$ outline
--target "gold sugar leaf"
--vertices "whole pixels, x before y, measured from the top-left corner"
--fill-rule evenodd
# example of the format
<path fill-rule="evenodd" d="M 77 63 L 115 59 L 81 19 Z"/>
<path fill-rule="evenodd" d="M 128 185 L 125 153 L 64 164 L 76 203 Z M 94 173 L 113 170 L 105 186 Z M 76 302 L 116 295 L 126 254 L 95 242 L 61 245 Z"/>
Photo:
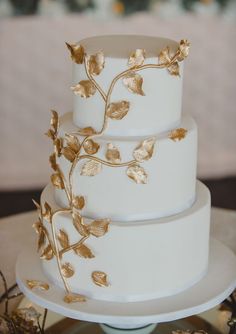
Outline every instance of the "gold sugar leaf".
<path fill-rule="evenodd" d="M 96 142 L 91 139 L 89 139 L 84 142 L 83 147 L 86 153 L 90 155 L 92 155 L 98 152 L 98 151 L 100 147 L 100 145 Z"/>
<path fill-rule="evenodd" d="M 74 226 L 81 236 L 85 237 L 89 236 L 89 232 L 88 227 L 84 224 L 83 223 L 83 219 L 79 214 L 75 213 L 73 215 L 73 224 Z"/>
<path fill-rule="evenodd" d="M 33 227 L 38 235 L 38 244 L 37 251 L 39 252 L 40 249 L 44 246 L 46 241 L 45 234 L 42 223 L 40 222 L 42 221 L 39 221 L 35 223 L 34 222 Z"/>
<path fill-rule="evenodd" d="M 148 160 L 152 158 L 155 142 L 155 137 L 151 137 L 147 139 L 146 139 L 140 143 L 140 145 L 134 150 L 133 155 L 134 159 L 139 162 L 143 162 Z"/>
<path fill-rule="evenodd" d="M 190 44 L 188 40 L 186 39 L 184 39 L 180 41 L 178 51 L 179 52 L 178 61 L 182 61 L 183 60 L 188 56 L 190 48 Z"/>
<path fill-rule="evenodd" d="M 121 162 L 121 156 L 119 151 L 117 147 L 115 147 L 112 143 L 108 143 L 107 146 L 107 150 L 105 156 L 108 161 L 112 163 L 117 163 Z"/>
<path fill-rule="evenodd" d="M 73 207 L 74 207 L 79 210 L 82 210 L 84 208 L 85 204 L 85 200 L 83 196 L 75 196 L 72 201 Z"/>
<path fill-rule="evenodd" d="M 80 245 L 74 248 L 75 253 L 81 257 L 86 258 L 94 258 L 94 256 L 91 250 L 86 246 L 84 244 L 80 244 Z"/>
<path fill-rule="evenodd" d="M 180 128 L 176 129 L 170 132 L 169 137 L 171 140 L 176 141 L 178 140 L 179 141 L 185 138 L 187 133 L 187 130 L 183 128 Z"/>
<path fill-rule="evenodd" d="M 27 285 L 32 291 L 32 289 L 37 288 L 43 290 L 49 290 L 49 285 L 47 283 L 37 280 L 26 280 Z"/>
<path fill-rule="evenodd" d="M 61 268 L 62 270 L 62 275 L 67 278 L 69 278 L 73 276 L 75 272 L 72 266 L 69 262 L 65 262 L 67 263 L 62 264 Z"/>
<path fill-rule="evenodd" d="M 88 98 L 95 94 L 96 92 L 96 88 L 93 83 L 89 80 L 82 80 L 76 85 L 71 87 L 72 91 L 77 95 L 81 96 L 83 98 Z"/>
<path fill-rule="evenodd" d="M 51 163 L 51 168 L 55 171 L 57 171 L 58 167 L 56 161 L 56 154 L 54 153 L 50 155 L 49 159 L 50 165 Z"/>
<path fill-rule="evenodd" d="M 51 110 L 52 115 L 50 123 L 52 128 L 53 128 L 54 132 L 57 133 L 59 125 L 59 119 L 58 114 L 55 110 Z"/>
<path fill-rule="evenodd" d="M 59 174 L 61 173 L 55 173 L 57 174 L 52 174 L 51 177 L 51 181 L 54 186 L 59 189 L 63 189 L 65 188 L 64 185 L 63 179 L 61 175 Z"/>
<path fill-rule="evenodd" d="M 107 110 L 107 116 L 112 119 L 115 120 L 120 120 L 124 118 L 128 112 L 129 111 L 130 103 L 127 101 L 119 101 L 121 102 L 111 103 L 109 104 Z"/>
<path fill-rule="evenodd" d="M 41 211 L 41 207 L 39 203 L 37 203 L 33 198 L 32 201 L 33 202 L 37 209 L 37 210 Z"/>
<path fill-rule="evenodd" d="M 89 160 L 83 164 L 80 174 L 80 175 L 87 176 L 94 176 L 101 172 L 102 168 L 102 164 L 101 163 L 94 160 Z"/>
<path fill-rule="evenodd" d="M 79 140 L 76 136 L 68 134 L 67 135 L 66 133 L 65 138 L 67 142 L 68 147 L 75 153 L 77 154 L 79 152 L 80 148 L 80 144 Z"/>
<path fill-rule="evenodd" d="M 135 68 L 141 66 L 144 62 L 146 53 L 144 49 L 136 49 L 135 52 L 131 53 L 131 54 L 128 60 L 128 66 L 132 68 Z"/>
<path fill-rule="evenodd" d="M 171 75 L 176 76 L 180 76 L 179 67 L 179 65 L 177 61 L 175 62 L 167 68 L 167 69 Z"/>
<path fill-rule="evenodd" d="M 47 260 L 51 260 L 53 258 L 54 254 L 53 255 L 53 250 L 50 244 L 47 244 L 49 245 L 45 248 L 40 256 L 41 259 Z"/>
<path fill-rule="evenodd" d="M 76 157 L 76 153 L 69 147 L 64 147 L 62 150 L 62 154 L 68 161 L 72 162 L 74 161 Z"/>
<path fill-rule="evenodd" d="M 50 129 L 44 134 L 53 140 L 55 140 L 55 132 L 51 129 Z"/>
<path fill-rule="evenodd" d="M 36 221 L 38 222 L 35 222 L 32 226 L 36 232 L 38 234 L 39 234 L 43 226 L 42 222 L 40 221 Z"/>
<path fill-rule="evenodd" d="M 91 276 L 94 283 L 95 284 L 101 287 L 108 287 L 109 285 L 108 281 L 107 280 L 107 274 L 103 272 L 99 271 L 94 271 Z"/>
<path fill-rule="evenodd" d="M 93 75 L 99 75 L 103 69 L 105 64 L 105 59 L 104 55 L 102 51 L 100 51 L 94 55 L 89 56 L 88 61 L 88 69 L 90 74 Z"/>
<path fill-rule="evenodd" d="M 108 219 L 98 219 L 100 220 L 95 220 L 91 223 L 88 225 L 88 229 L 91 234 L 96 237 L 100 237 L 107 233 L 109 224 L 110 224 L 110 220 Z"/>
<path fill-rule="evenodd" d="M 170 53 L 170 49 L 168 46 L 166 47 L 162 50 L 161 50 L 159 54 L 158 59 L 159 64 L 163 64 L 164 66 L 164 64 L 168 65 L 168 64 L 171 60 Z"/>
<path fill-rule="evenodd" d="M 144 96 L 145 94 L 142 89 L 143 79 L 138 73 L 133 72 L 129 72 L 123 79 L 123 83 L 127 88 L 130 92 Z"/>
<path fill-rule="evenodd" d="M 63 249 L 69 247 L 69 239 L 68 235 L 64 230 L 60 229 L 58 234 L 57 237 L 58 240 L 60 244 Z"/>
<path fill-rule="evenodd" d="M 41 215 L 49 222 L 51 222 L 52 212 L 52 210 L 50 206 L 46 201 L 44 204 L 45 212 Z"/>
<path fill-rule="evenodd" d="M 95 128 L 94 130 L 92 127 L 86 127 L 84 128 L 79 131 L 80 135 L 86 136 L 90 136 L 94 134 L 96 134 Z"/>
<path fill-rule="evenodd" d="M 138 164 L 133 164 L 127 168 L 127 174 L 129 178 L 130 178 L 138 184 L 146 184 L 147 182 L 147 174 L 144 169 L 143 167 L 142 167 Z"/>
<path fill-rule="evenodd" d="M 57 156 L 60 157 L 62 148 L 63 146 L 62 138 L 56 138 L 54 141 L 54 150 Z"/>
<path fill-rule="evenodd" d="M 64 302 L 65 302 L 69 304 L 71 303 L 80 302 L 84 302 L 86 301 L 86 297 L 82 295 L 78 294 L 67 293 L 69 294 L 65 295 L 64 300 L 63 298 Z"/>
<path fill-rule="evenodd" d="M 71 58 L 74 62 L 78 64 L 82 64 L 84 60 L 84 56 L 85 54 L 83 46 L 79 44 L 72 44 L 66 43 L 67 47 L 69 50 L 71 54 Z"/>

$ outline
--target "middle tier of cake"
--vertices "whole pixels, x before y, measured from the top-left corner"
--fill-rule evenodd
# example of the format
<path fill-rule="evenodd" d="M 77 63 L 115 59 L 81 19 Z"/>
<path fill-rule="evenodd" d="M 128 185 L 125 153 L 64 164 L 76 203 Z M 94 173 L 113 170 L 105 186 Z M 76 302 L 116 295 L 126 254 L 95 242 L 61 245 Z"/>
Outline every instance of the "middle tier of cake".
<path fill-rule="evenodd" d="M 197 152 L 197 127 L 194 121 L 191 117 L 185 116 L 182 120 L 180 127 L 186 133 L 185 136 L 178 138 L 170 136 L 170 131 L 154 137 L 156 141 L 152 158 L 140 164 L 147 175 L 147 179 L 145 184 L 138 184 L 131 178 L 127 174 L 127 166 L 119 167 L 112 167 L 102 164 L 101 169 L 97 175 L 93 176 L 80 175 L 84 165 L 92 158 L 85 154 L 75 167 L 70 180 L 72 187 L 73 196 L 84 196 L 86 204 L 82 212 L 83 215 L 90 218 L 109 218 L 113 221 L 127 221 L 153 219 L 172 215 L 183 211 L 191 206 L 195 199 Z M 111 145 L 119 150 L 122 163 L 132 160 L 134 151 L 146 137 L 113 137 L 101 136 L 94 139 L 100 146 L 98 152 L 93 156 L 106 162 L 106 154 L 108 145 Z M 78 128 L 73 125 L 72 120 L 72 113 L 67 113 L 60 120 L 60 128 L 58 136 L 64 138 L 66 134 L 78 132 Z M 72 164 L 62 154 L 57 162 L 66 179 L 66 183 L 69 184 L 69 176 Z M 64 190 L 55 189 L 55 198 L 58 205 L 62 207 L 68 206 L 68 201 Z M 79 137 L 81 143 L 83 138 Z"/>

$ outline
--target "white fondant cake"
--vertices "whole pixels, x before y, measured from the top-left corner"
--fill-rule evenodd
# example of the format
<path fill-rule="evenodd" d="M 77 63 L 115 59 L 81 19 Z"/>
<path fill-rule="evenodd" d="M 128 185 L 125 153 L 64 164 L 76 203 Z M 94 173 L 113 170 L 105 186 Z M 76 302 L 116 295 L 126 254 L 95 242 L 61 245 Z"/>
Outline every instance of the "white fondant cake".
<path fill-rule="evenodd" d="M 51 127 L 48 133 L 54 144 L 54 151 L 49 160 L 54 171 L 50 184 L 43 191 L 39 208 L 40 220 L 34 225 L 39 235 L 38 245 L 44 270 L 51 283 L 64 287 L 66 292 L 65 302 L 83 301 L 84 296 L 101 300 L 135 302 L 172 295 L 187 289 L 201 279 L 207 271 L 210 216 L 210 193 L 202 183 L 196 180 L 197 150 L 197 126 L 190 116 L 181 117 L 183 61 L 188 55 L 189 43 L 185 39 L 178 43 L 165 39 L 141 36 L 103 36 L 85 39 L 78 44 L 67 44 L 74 62 L 74 111 L 59 118 L 56 112 L 52 111 Z"/>

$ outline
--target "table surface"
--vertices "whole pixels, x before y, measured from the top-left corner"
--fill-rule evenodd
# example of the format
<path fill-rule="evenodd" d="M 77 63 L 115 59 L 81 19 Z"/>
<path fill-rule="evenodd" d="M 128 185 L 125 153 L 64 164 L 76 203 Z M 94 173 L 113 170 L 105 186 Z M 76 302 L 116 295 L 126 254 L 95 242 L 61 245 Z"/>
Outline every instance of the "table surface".
<path fill-rule="evenodd" d="M 37 211 L 25 213 L 0 219 L 0 267 L 6 278 L 9 285 L 15 283 L 15 265 L 18 254 L 22 249 L 24 244 L 36 240 L 36 236 L 32 229 L 32 224 L 37 221 Z M 211 215 L 211 235 L 215 238 L 221 241 L 229 247 L 236 253 L 236 211 L 217 208 L 212 208 Z M 202 316 L 214 323 L 217 319 L 214 310 L 209 312 L 205 312 Z M 54 315 L 54 319 L 51 319 L 51 324 L 61 319 Z M 16 301 L 11 304 L 12 310 L 16 305 Z M 26 299 L 22 305 L 27 305 L 28 301 Z"/>

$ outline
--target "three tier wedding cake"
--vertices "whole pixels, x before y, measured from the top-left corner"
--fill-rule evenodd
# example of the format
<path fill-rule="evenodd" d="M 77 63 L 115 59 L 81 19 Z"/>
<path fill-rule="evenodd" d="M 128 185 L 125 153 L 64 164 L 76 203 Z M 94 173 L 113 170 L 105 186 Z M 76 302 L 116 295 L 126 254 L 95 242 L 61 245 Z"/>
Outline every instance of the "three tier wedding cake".
<path fill-rule="evenodd" d="M 46 134 L 53 140 L 54 152 L 49 158 L 53 172 L 51 180 L 42 193 L 40 206 L 36 202 L 39 212 L 39 220 L 34 226 L 39 236 L 38 247 L 44 271 L 52 284 L 65 287 L 65 302 L 78 302 L 91 298 L 101 300 L 124 302 L 142 301 L 176 294 L 190 287 L 201 279 L 207 271 L 208 263 L 210 212 L 210 195 L 208 189 L 196 179 L 197 149 L 197 126 L 189 115 L 181 116 L 183 61 L 189 54 L 189 41 L 183 40 L 178 43 L 168 39 L 143 36 L 116 35 L 94 37 L 82 40 L 77 44 L 67 44 L 73 63 L 74 82 L 71 88 L 74 96 L 74 110 L 59 118 L 56 111 L 52 111 L 51 126 Z"/>

